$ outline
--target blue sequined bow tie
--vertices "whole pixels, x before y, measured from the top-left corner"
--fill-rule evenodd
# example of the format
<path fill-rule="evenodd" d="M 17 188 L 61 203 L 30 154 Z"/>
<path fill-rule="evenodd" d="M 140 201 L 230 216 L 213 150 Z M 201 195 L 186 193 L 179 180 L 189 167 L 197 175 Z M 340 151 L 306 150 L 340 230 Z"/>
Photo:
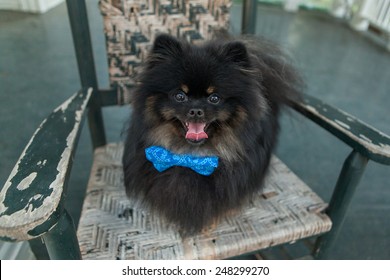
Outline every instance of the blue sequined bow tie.
<path fill-rule="evenodd" d="M 164 171 L 171 167 L 176 166 L 180 166 L 189 168 L 202 175 L 211 175 L 218 166 L 218 156 L 195 156 L 188 154 L 175 154 L 162 147 L 158 146 L 152 146 L 145 149 L 146 158 L 153 163 L 154 167 L 160 172 Z"/>

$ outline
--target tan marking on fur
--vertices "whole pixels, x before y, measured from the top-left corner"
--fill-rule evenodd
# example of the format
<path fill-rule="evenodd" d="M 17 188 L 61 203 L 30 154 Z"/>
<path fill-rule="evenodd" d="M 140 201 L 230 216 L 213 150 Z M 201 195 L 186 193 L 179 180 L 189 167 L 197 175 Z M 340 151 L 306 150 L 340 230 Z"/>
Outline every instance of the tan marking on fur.
<path fill-rule="evenodd" d="M 145 107 L 153 109 L 154 107 L 156 97 L 154 96 L 149 96 L 146 100 L 146 105 Z"/>
<path fill-rule="evenodd" d="M 159 145 L 169 149 L 175 141 L 174 142 L 174 138 L 179 137 L 178 132 L 176 128 L 173 124 L 169 123 L 163 123 L 165 124 L 161 124 L 153 129 L 150 130 L 148 139 L 151 141 L 150 145 Z"/>
<path fill-rule="evenodd" d="M 218 114 L 217 119 L 221 121 L 225 121 L 228 120 L 231 115 L 229 111 L 225 110 L 222 110 L 218 112 Z"/>
<path fill-rule="evenodd" d="M 227 217 L 234 217 L 242 214 L 242 210 L 241 207 L 237 207 L 237 208 L 228 209 L 224 214 L 225 219 Z"/>
<path fill-rule="evenodd" d="M 161 110 L 161 113 L 166 120 L 169 120 L 175 117 L 175 110 L 171 108 L 165 108 Z"/>
<path fill-rule="evenodd" d="M 167 122 L 167 123 L 157 126 L 149 131 L 148 137 L 148 141 L 147 145 L 156 145 L 161 146 L 169 150 L 174 153 L 181 154 L 190 154 L 202 156 L 209 156 L 218 155 L 218 153 L 214 147 L 212 146 L 213 144 L 209 142 L 206 142 L 205 145 L 197 146 L 193 146 L 188 143 L 187 142 L 182 134 L 175 125 Z"/>
<path fill-rule="evenodd" d="M 215 148 L 219 156 L 229 162 L 233 162 L 238 160 L 242 160 L 245 153 L 245 149 L 242 145 L 241 140 L 236 136 L 235 132 L 239 126 L 243 124 L 247 120 L 248 116 L 246 111 L 243 107 L 239 106 L 236 111 L 236 114 L 233 120 L 233 122 L 228 125 L 226 124 L 221 124 L 220 129 L 222 130 L 216 134 L 212 140 Z M 226 121 L 230 116 L 230 112 L 221 111 L 219 114 L 218 119 L 222 121 Z"/>
<path fill-rule="evenodd" d="M 201 230 L 202 235 L 208 236 L 208 235 L 212 236 L 214 231 L 218 228 L 218 224 L 219 226 L 223 221 L 225 219 L 231 217 L 235 217 L 241 214 L 243 212 L 242 211 L 239 206 L 235 208 L 229 209 L 225 211 L 218 216 L 217 216 L 205 227 Z M 216 242 L 217 240 L 213 241 L 211 242 Z"/>
<path fill-rule="evenodd" d="M 187 95 L 189 91 L 189 87 L 188 86 L 183 84 L 182 86 L 181 84 L 181 87 L 182 91 L 186 93 Z"/>
<path fill-rule="evenodd" d="M 212 142 L 207 144 L 207 141 L 204 145 L 197 147 L 192 146 L 183 139 L 182 143 L 178 138 L 183 137 L 173 124 L 165 123 L 151 130 L 150 130 L 148 139 L 151 142 L 147 145 L 158 145 L 166 148 L 175 153 L 182 154 L 193 154 L 203 156 L 207 156 L 216 155 L 230 163 L 237 161 L 242 160 L 245 154 L 245 150 L 237 136 L 234 134 L 233 129 L 229 127 L 225 127 L 223 132 L 218 135 L 217 134 L 213 135 L 212 139 L 206 140 Z"/>
<path fill-rule="evenodd" d="M 240 126 L 242 124 L 247 120 L 248 116 L 247 112 L 246 111 L 243 107 L 239 106 L 238 106 L 236 110 L 236 113 L 234 118 L 232 121 L 231 125 L 234 127 Z M 231 116 L 231 115 L 229 111 L 221 110 L 222 111 L 218 112 L 218 120 L 221 121 L 227 121 Z"/>
<path fill-rule="evenodd" d="M 210 148 L 210 143 L 200 146 L 193 146 L 189 144 L 179 130 L 173 125 L 167 123 L 150 130 L 148 140 L 149 140 L 148 145 L 158 145 L 164 147 L 174 153 L 179 154 L 190 154 L 202 156 L 212 156 L 217 154 L 214 148 Z"/>
<path fill-rule="evenodd" d="M 243 107 L 239 106 L 237 108 L 237 123 L 241 124 L 242 123 L 247 120 L 248 116 L 247 112 L 246 111 Z"/>
<path fill-rule="evenodd" d="M 235 134 L 232 128 L 228 126 L 224 125 L 222 129 L 224 130 L 212 139 L 214 146 L 219 156 L 224 159 L 228 162 L 233 162 L 238 160 L 242 160 L 244 153 L 245 155 L 245 150 L 239 138 Z"/>
<path fill-rule="evenodd" d="M 222 219 L 220 217 L 216 217 L 208 226 L 204 227 L 201 231 L 202 234 L 208 236 L 206 235 L 211 235 L 214 230 L 217 229 L 218 226 Z"/>
<path fill-rule="evenodd" d="M 209 94 L 210 95 L 214 93 L 216 89 L 214 86 L 209 86 L 206 91 L 208 95 Z"/>
<path fill-rule="evenodd" d="M 165 147 L 175 153 L 183 154 L 186 153 L 204 156 L 216 155 L 230 163 L 240 160 L 242 160 L 245 154 L 245 150 L 237 136 L 234 134 L 234 130 L 230 127 L 226 126 L 223 128 L 223 132 L 219 134 L 215 134 L 212 138 L 206 141 L 211 141 L 211 143 L 196 147 L 192 146 L 184 141 L 184 137 L 182 142 L 177 138 L 183 137 L 174 125 L 170 123 L 164 123 L 150 130 L 148 138 L 150 142 L 148 145 L 157 145 Z"/>
<path fill-rule="evenodd" d="M 207 141 L 204 145 L 198 146 L 193 146 L 187 143 L 183 136 L 183 142 L 179 143 L 181 144 L 175 143 L 177 144 L 173 146 L 168 148 L 173 152 L 179 154 L 191 154 L 201 156 L 211 156 L 216 155 L 216 153 L 214 149 L 210 148 L 210 146 Z"/>

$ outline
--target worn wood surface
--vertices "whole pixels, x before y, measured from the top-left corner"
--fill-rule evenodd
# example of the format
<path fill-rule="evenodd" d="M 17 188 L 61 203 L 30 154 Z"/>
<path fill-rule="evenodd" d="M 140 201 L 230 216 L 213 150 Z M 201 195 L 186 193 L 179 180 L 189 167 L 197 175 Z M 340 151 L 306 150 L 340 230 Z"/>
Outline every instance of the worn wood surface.
<path fill-rule="evenodd" d="M 57 221 L 62 205 L 62 201 L 76 144 L 78 139 L 81 123 L 93 89 L 79 91 L 51 113 L 49 117 L 45 119 L 30 140 L 11 173 L 0 194 L 0 238 L 4 240 L 13 241 L 26 240 L 37 237 L 52 227 Z"/>
<path fill-rule="evenodd" d="M 123 179 L 121 160 L 123 149 L 122 144 L 110 144 L 103 148 L 99 148 L 95 152 L 93 166 L 78 231 L 78 235 L 81 251 L 84 259 L 222 259 L 297 240 L 329 231 L 331 227 L 331 220 L 322 212 L 326 207 L 325 203 L 300 180 L 275 156 L 272 160 L 270 173 L 266 181 L 264 190 L 253 197 L 253 201 L 237 213 L 231 213 L 219 224 L 201 234 L 183 240 L 176 231 L 169 227 L 159 216 L 140 206 L 137 202 L 126 197 Z"/>
<path fill-rule="evenodd" d="M 382 164 L 390 165 L 390 136 L 385 134 L 371 126 L 365 123 L 353 116 L 341 110 L 331 106 L 314 97 L 305 94 L 302 101 L 292 101 L 292 107 L 327 130 L 367 158 Z"/>

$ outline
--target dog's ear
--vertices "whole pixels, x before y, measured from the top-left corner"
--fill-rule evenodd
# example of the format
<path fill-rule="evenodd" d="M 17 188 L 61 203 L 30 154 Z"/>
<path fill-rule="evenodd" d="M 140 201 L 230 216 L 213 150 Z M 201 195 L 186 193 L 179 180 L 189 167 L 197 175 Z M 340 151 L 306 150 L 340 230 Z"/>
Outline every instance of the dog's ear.
<path fill-rule="evenodd" d="M 153 54 L 165 56 L 181 56 L 183 51 L 181 43 L 175 38 L 169 35 L 165 34 L 162 34 L 157 36 L 153 45 L 152 52 Z"/>
<path fill-rule="evenodd" d="M 243 66 L 248 66 L 249 64 L 249 57 L 247 49 L 245 45 L 241 42 L 237 41 L 233 41 L 226 44 L 223 48 L 222 55 L 223 55 L 225 59 Z"/>

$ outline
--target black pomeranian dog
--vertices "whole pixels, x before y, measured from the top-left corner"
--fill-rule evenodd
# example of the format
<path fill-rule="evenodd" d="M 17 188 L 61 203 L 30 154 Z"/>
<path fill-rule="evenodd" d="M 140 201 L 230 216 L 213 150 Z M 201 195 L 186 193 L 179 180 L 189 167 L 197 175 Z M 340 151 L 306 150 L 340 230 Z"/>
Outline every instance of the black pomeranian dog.
<path fill-rule="evenodd" d="M 201 45 L 192 45 L 168 35 L 159 35 L 156 39 L 142 71 L 133 98 L 133 108 L 126 139 L 123 160 L 126 191 L 128 196 L 139 198 L 168 221 L 176 226 L 181 234 L 188 235 L 196 233 L 246 202 L 261 188 L 276 142 L 279 128 L 278 117 L 281 106 L 293 98 L 298 98 L 301 80 L 285 55 L 275 46 L 260 40 L 234 40 L 225 37 L 207 42 Z"/>

